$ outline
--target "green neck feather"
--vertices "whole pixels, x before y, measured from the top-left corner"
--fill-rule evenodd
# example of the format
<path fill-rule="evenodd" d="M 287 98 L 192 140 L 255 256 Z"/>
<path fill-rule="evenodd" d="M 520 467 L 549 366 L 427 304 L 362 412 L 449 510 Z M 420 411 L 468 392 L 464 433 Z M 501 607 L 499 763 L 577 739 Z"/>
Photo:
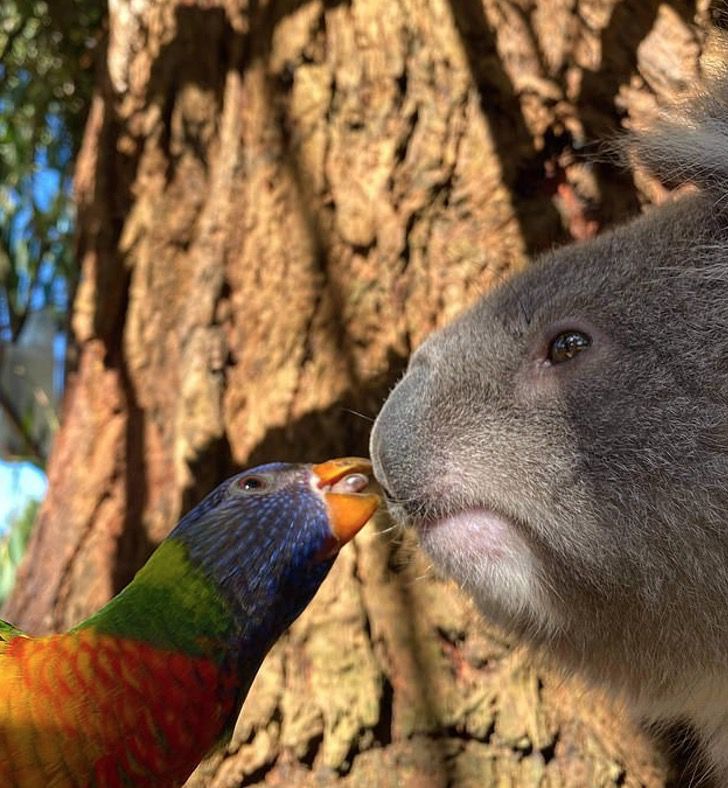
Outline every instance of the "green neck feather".
<path fill-rule="evenodd" d="M 232 612 L 213 584 L 202 571 L 190 562 L 183 542 L 168 538 L 161 544 L 127 587 L 98 612 L 77 626 L 76 629 L 91 628 L 99 632 L 125 638 L 144 641 L 160 648 L 180 651 L 191 655 L 222 656 L 232 642 L 236 626 Z"/>
<path fill-rule="evenodd" d="M 0 620 L 0 645 L 4 642 L 8 642 L 16 637 L 21 636 L 24 634 L 23 632 L 7 622 L 3 620 Z"/>

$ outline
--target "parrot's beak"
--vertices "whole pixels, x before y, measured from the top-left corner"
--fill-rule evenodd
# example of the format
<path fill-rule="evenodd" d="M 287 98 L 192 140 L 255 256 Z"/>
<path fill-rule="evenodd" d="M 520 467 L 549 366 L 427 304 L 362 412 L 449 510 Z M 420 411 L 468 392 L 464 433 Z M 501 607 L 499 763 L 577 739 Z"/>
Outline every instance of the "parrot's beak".
<path fill-rule="evenodd" d="M 372 482 L 372 466 L 368 460 L 360 458 L 341 458 L 310 466 L 316 478 L 316 485 L 323 493 L 329 516 L 329 520 L 332 532 L 340 546 L 351 540 L 372 516 L 382 501 L 375 493 L 363 492 Z"/>

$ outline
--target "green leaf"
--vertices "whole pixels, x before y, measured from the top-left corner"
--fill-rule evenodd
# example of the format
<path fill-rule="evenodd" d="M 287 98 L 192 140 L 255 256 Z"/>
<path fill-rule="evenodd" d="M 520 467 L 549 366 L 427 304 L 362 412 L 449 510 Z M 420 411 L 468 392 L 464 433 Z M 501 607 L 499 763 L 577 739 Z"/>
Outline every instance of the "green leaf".
<path fill-rule="evenodd" d="M 4 537 L 0 538 L 0 604 L 2 604 L 9 594 L 14 583 L 17 568 L 25 552 L 39 508 L 40 502 L 36 500 L 30 500 L 22 511 L 11 523 L 8 531 Z"/>

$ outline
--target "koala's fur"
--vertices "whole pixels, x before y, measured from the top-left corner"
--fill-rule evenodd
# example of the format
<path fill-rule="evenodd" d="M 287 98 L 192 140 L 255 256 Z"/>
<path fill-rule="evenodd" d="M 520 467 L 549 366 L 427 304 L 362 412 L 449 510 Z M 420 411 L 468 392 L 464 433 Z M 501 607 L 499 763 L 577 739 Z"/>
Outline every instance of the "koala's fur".
<path fill-rule="evenodd" d="M 493 291 L 455 323 L 431 337 L 413 356 L 407 373 L 389 397 L 376 421 L 371 446 L 376 475 L 391 496 L 394 515 L 418 528 L 423 545 L 435 561 L 473 596 L 485 614 L 555 657 L 556 663 L 631 696 L 640 715 L 654 720 L 688 719 L 697 729 L 722 785 L 728 785 L 728 82 L 694 102 L 674 125 L 666 122 L 632 141 L 637 155 L 656 175 L 693 181 L 699 192 L 656 210 L 597 239 L 550 253 Z M 567 329 L 588 335 L 592 345 L 561 364 L 547 363 L 551 340 Z"/>

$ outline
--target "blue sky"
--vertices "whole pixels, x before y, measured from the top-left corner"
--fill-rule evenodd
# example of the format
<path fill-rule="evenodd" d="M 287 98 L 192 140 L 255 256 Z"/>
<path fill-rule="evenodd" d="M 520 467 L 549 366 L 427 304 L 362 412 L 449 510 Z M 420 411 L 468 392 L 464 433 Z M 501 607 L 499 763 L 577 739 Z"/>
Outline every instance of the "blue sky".
<path fill-rule="evenodd" d="M 46 477 L 41 471 L 30 463 L 8 463 L 0 461 L 0 533 L 4 531 L 15 515 L 19 514 L 29 499 L 40 499 L 44 496 L 46 488 Z"/>
<path fill-rule="evenodd" d="M 46 475 L 31 463 L 6 462 L 0 459 L 0 535 L 4 532 L 15 516 L 21 512 L 30 499 L 43 499 L 47 485 Z M 48 210 L 62 185 L 60 172 L 47 166 L 46 151 L 41 148 L 37 153 L 37 169 L 32 181 L 33 198 L 42 211 Z M 68 308 L 64 278 L 53 276 L 53 271 L 46 266 L 47 271 L 41 271 L 40 281 L 42 286 L 51 281 L 53 286 L 51 299 L 60 310 Z M 54 342 L 55 367 L 54 372 L 54 395 L 59 396 L 63 388 L 63 380 L 66 339 L 60 332 Z M 14 231 L 23 234 L 29 234 L 30 206 L 16 214 Z M 42 287 L 35 293 L 30 293 L 30 308 L 39 309 L 45 305 L 47 297 Z"/>

